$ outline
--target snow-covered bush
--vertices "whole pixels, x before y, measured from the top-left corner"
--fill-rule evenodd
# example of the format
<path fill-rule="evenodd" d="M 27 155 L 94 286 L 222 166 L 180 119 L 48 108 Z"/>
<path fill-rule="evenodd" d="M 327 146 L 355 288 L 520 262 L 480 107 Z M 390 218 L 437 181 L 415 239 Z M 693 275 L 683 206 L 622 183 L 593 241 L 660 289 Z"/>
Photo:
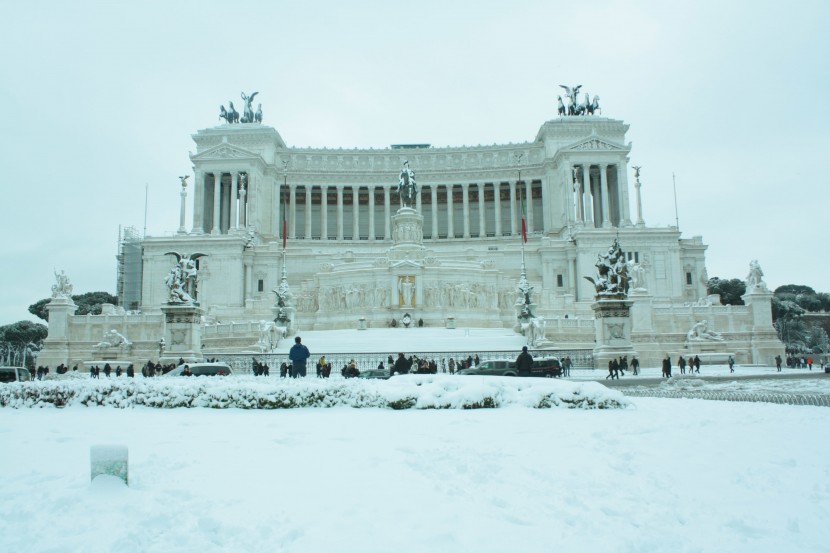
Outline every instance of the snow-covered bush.
<path fill-rule="evenodd" d="M 241 377 L 159 378 L 66 379 L 7 384 L 0 387 L 0 407 L 49 407 L 84 406 L 178 408 L 202 407 L 207 408 L 273 409 L 342 407 L 396 409 L 469 409 L 510 407 L 603 409 L 628 407 L 630 403 L 622 394 L 594 382 L 574 382 L 536 378 L 521 378 L 433 375 L 406 375 L 387 380 L 293 379 Z"/>

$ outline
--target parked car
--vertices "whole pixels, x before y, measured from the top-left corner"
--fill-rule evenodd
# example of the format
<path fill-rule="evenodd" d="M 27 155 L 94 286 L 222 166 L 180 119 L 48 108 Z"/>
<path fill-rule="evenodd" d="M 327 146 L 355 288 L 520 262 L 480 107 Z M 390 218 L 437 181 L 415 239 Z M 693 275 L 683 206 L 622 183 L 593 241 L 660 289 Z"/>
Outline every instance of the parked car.
<path fill-rule="evenodd" d="M 0 383 L 19 382 L 27 381 L 31 380 L 31 374 L 28 369 L 20 367 L 0 367 Z"/>
<path fill-rule="evenodd" d="M 482 375 L 505 376 L 520 376 L 516 368 L 515 361 L 505 360 L 484 360 L 476 367 L 461 370 L 457 374 L 466 375 Z M 554 357 L 547 357 L 534 359 L 530 374 L 526 376 L 543 377 L 558 377 L 562 376 L 562 369 L 559 359 Z"/>
<path fill-rule="evenodd" d="M 185 363 L 168 372 L 165 376 L 227 376 L 233 374 L 229 365 L 225 363 Z"/>
<path fill-rule="evenodd" d="M 390 375 L 387 370 L 373 369 L 370 369 L 359 372 L 361 373 L 357 376 L 360 378 L 369 379 L 389 379 Z"/>

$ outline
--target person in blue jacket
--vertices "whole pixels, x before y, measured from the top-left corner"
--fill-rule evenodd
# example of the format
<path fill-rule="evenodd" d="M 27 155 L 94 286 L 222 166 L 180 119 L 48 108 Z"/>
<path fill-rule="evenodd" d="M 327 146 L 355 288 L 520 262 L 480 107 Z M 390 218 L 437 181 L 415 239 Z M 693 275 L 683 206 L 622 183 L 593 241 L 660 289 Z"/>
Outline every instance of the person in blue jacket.
<path fill-rule="evenodd" d="M 293 378 L 301 377 L 306 377 L 306 363 L 311 354 L 306 346 L 301 343 L 301 336 L 295 336 L 295 343 L 291 348 L 289 352 L 289 358 L 292 362 L 291 372 L 290 376 Z"/>

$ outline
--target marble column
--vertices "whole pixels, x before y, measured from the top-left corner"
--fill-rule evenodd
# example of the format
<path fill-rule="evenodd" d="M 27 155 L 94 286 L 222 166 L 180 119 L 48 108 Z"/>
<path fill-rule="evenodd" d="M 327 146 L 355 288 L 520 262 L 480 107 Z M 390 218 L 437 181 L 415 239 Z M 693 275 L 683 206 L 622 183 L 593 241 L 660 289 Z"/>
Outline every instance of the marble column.
<path fill-rule="evenodd" d="M 534 224 L 533 211 L 532 207 L 533 203 L 532 192 L 532 179 L 525 179 L 525 201 L 526 217 L 527 233 L 529 234 L 533 232 Z"/>
<path fill-rule="evenodd" d="M 391 240 L 391 199 L 390 201 L 391 187 L 389 186 L 383 186 L 384 194 L 384 240 Z"/>
<path fill-rule="evenodd" d="M 502 237 L 502 220 L 500 192 L 501 192 L 501 182 L 497 181 L 493 183 L 494 193 L 495 226 L 495 237 Z"/>
<path fill-rule="evenodd" d="M 419 192 L 416 196 L 416 203 L 415 208 L 418 213 L 421 213 L 422 209 L 422 195 L 420 190 L 417 192 Z"/>
<path fill-rule="evenodd" d="M 204 234 L 204 187 L 205 173 L 196 170 L 194 175 L 195 179 L 194 186 L 193 219 L 192 234 Z"/>
<path fill-rule="evenodd" d="M 438 187 L 434 184 L 430 186 L 431 198 L 432 224 L 432 233 L 431 237 L 433 240 L 437 240 L 439 236 L 438 227 L 438 206 L 437 197 Z"/>
<path fill-rule="evenodd" d="M 352 240 L 360 240 L 359 215 L 359 186 L 352 186 L 352 193 L 353 219 L 352 232 Z"/>
<path fill-rule="evenodd" d="M 469 200 L 469 183 L 462 183 L 463 225 L 463 238 L 470 238 L 470 223 Z"/>
<path fill-rule="evenodd" d="M 240 187 L 239 195 L 240 193 L 240 223 L 243 228 L 247 228 L 247 182 Z"/>
<path fill-rule="evenodd" d="M 612 223 L 610 219 L 608 182 L 607 179 L 607 171 L 608 165 L 604 163 L 599 165 L 600 175 L 600 181 L 602 204 L 602 227 L 607 228 L 611 227 Z"/>
<path fill-rule="evenodd" d="M 517 204 L 516 189 L 516 182 L 511 180 L 509 183 L 510 191 L 510 210 L 511 214 L 510 219 L 510 236 L 516 236 L 517 232 L 517 209 L 516 202 Z"/>
<path fill-rule="evenodd" d="M 220 226 L 221 202 L 221 190 L 222 172 L 214 172 L 214 196 L 213 219 L 213 227 L 211 231 L 211 235 L 217 235 L 221 233 Z"/>
<path fill-rule="evenodd" d="M 235 230 L 239 228 L 239 206 L 238 183 L 239 175 L 238 171 L 231 172 L 231 189 L 230 193 L 231 201 L 231 217 L 228 219 L 232 220 L 232 226 Z M 231 226 L 231 221 L 229 221 L 229 226 Z"/>
<path fill-rule="evenodd" d="M 635 182 L 636 196 L 637 218 L 636 226 L 640 227 L 644 227 L 645 223 L 642 214 L 641 188 L 641 183 L 638 177 Z"/>
<path fill-rule="evenodd" d="M 327 185 L 321 185 L 321 197 L 320 220 L 320 240 L 328 240 L 327 209 Z"/>
<path fill-rule="evenodd" d="M 620 208 L 622 212 L 620 214 L 621 226 L 632 226 L 630 212 L 629 197 L 629 193 L 627 175 L 627 166 L 625 162 L 621 163 L 617 164 L 617 172 L 618 192 L 620 196 Z M 641 207 L 638 207 L 638 223 L 641 219 Z"/>
<path fill-rule="evenodd" d="M 375 189 L 374 185 L 369 185 L 368 190 L 369 196 L 368 201 L 369 213 L 368 211 L 369 220 L 368 241 L 375 241 L 376 238 L 375 233 Z M 420 198 L 420 194 L 418 197 Z"/>
<path fill-rule="evenodd" d="M 186 199 L 187 195 L 186 188 L 186 181 L 183 180 L 180 194 L 181 198 L 180 209 L 180 224 L 177 233 L 180 234 L 186 234 L 187 232 L 185 227 L 186 211 Z"/>
<path fill-rule="evenodd" d="M 454 238 L 454 231 L 453 208 L 453 185 L 446 185 L 447 195 L 447 238 L 449 239 Z"/>
<path fill-rule="evenodd" d="M 477 184 L 478 197 L 479 217 L 479 238 L 486 238 L 486 227 L 485 208 L 484 195 L 485 183 L 481 182 Z"/>
<path fill-rule="evenodd" d="M 283 219 L 286 215 L 283 195 L 284 191 L 284 188 L 282 184 L 277 184 L 275 188 L 275 206 L 276 220 L 274 225 L 275 229 L 274 235 L 276 236 L 277 240 L 281 242 L 283 237 Z"/>
<path fill-rule="evenodd" d="M 587 227 L 593 227 L 593 210 L 592 195 L 590 171 L 590 164 L 582 164 L 582 169 L 583 203 L 584 219 Z"/>
<path fill-rule="evenodd" d="M 253 259 L 249 257 L 245 257 L 243 261 L 244 265 L 244 300 L 247 300 L 252 299 L 252 271 Z"/>
<path fill-rule="evenodd" d="M 306 184 L 305 189 L 305 206 L 304 213 L 305 211 L 304 232 L 304 239 L 309 240 L 312 238 L 312 187 L 310 184 Z"/>
<path fill-rule="evenodd" d="M 577 175 L 577 170 L 575 165 L 569 165 L 568 169 L 569 173 L 568 177 L 571 183 L 571 189 L 574 194 L 574 202 L 576 205 L 576 222 L 580 225 L 584 224 L 584 208 L 583 204 L 584 198 L 582 185 Z"/>
<path fill-rule="evenodd" d="M 290 205 L 289 220 L 289 239 L 296 239 L 296 213 L 297 215 L 296 206 L 296 186 L 296 184 L 289 185 L 289 201 Z"/>
<path fill-rule="evenodd" d="M 344 225 L 343 218 L 344 207 L 343 204 L 343 195 L 344 185 L 336 185 L 337 193 L 337 214 L 336 218 L 337 230 L 337 235 L 336 237 L 337 241 L 341 241 L 344 239 L 343 230 Z"/>

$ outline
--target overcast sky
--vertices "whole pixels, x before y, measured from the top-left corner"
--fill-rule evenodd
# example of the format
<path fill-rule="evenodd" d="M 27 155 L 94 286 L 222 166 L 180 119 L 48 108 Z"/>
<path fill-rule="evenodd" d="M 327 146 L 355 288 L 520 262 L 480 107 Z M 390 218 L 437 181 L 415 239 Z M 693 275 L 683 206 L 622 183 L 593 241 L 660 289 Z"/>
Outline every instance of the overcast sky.
<path fill-rule="evenodd" d="M 145 186 L 149 192 L 146 234 L 174 233 L 178 227 L 180 175 L 192 173 L 188 153 L 195 149 L 191 133 L 218 124 L 218 105 L 258 90 L 265 123 L 276 128 L 289 146 L 382 148 L 394 143 L 429 143 L 438 147 L 532 141 L 543 122 L 556 117 L 558 84 L 583 84 L 582 91 L 601 97 L 602 114 L 630 123 L 631 165 L 642 165 L 644 219 L 648 225 L 667 226 L 676 223 L 671 174 L 676 174 L 679 225 L 685 237 L 704 236 L 709 277 L 745 278 L 751 258 L 759 260 L 770 288 L 795 282 L 830 292 L 827 236 L 830 225 L 827 160 L 830 89 L 830 1 L 570 2 L 548 1 L 271 2 L 138 2 L 40 1 L 5 3 L 0 38 L 0 161 L 4 207 L 0 225 L 0 325 L 31 318 L 26 306 L 50 294 L 54 269 L 67 271 L 77 293 L 115 289 L 118 225 L 145 227 Z M 188 196 L 188 229 L 193 208 Z"/>

